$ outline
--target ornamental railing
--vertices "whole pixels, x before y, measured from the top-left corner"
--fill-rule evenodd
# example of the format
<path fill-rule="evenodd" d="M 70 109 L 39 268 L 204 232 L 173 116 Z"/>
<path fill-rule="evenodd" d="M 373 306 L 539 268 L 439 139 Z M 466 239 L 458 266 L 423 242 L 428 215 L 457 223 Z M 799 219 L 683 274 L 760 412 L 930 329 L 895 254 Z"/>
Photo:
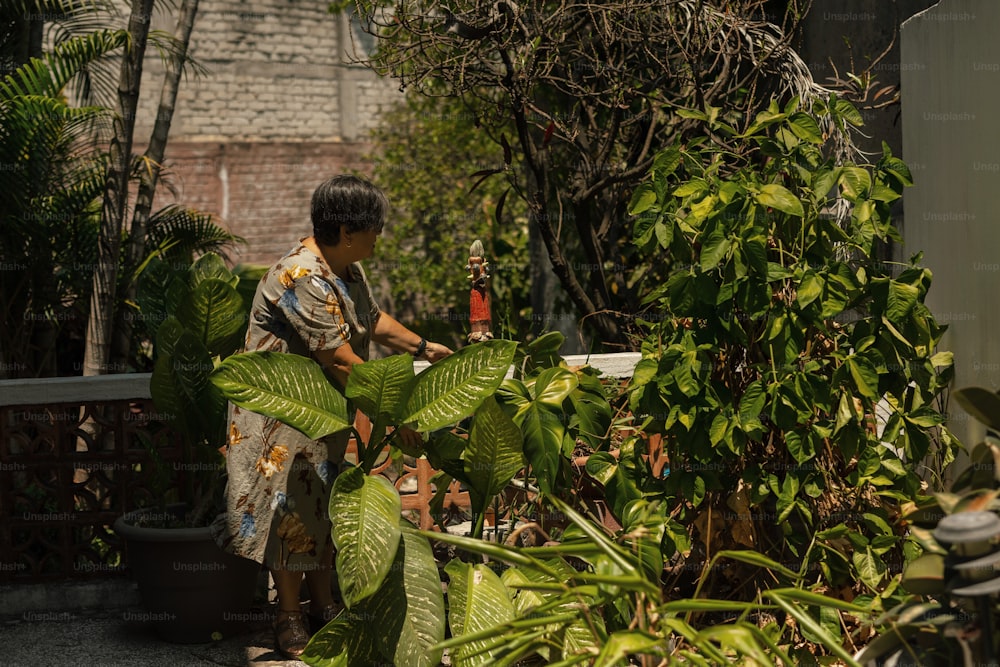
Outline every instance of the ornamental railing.
<path fill-rule="evenodd" d="M 110 527 L 118 516 L 132 509 L 157 505 L 165 492 L 183 487 L 187 471 L 181 457 L 182 440 L 156 411 L 150 398 L 148 373 L 90 377 L 0 380 L 0 583 L 33 582 L 61 579 L 82 579 L 122 573 L 121 542 Z M 424 459 L 396 462 L 387 456 L 372 472 L 389 478 L 400 492 L 404 514 L 425 529 L 436 523 L 429 504 L 436 491 L 432 482 L 435 472 Z M 566 357 L 570 365 L 590 364 L 609 377 L 628 378 L 639 359 L 638 353 Z M 469 508 L 469 498 L 458 482 L 452 482 L 444 497 L 444 512 L 461 512 Z M 364 438 L 370 425 L 362 415 L 356 425 Z M 348 460 L 357 455 L 353 441 L 348 449 Z M 165 489 L 163 471 L 168 471 L 169 484 Z M 415 363 L 418 372 L 427 366 L 426 362 Z"/>

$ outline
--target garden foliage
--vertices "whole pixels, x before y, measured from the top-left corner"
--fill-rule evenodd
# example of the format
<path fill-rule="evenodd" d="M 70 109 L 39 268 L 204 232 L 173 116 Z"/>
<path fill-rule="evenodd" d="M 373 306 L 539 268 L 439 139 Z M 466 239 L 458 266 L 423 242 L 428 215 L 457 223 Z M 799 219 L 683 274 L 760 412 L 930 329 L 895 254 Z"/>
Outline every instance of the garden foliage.
<path fill-rule="evenodd" d="M 911 182 L 908 168 L 886 148 L 873 166 L 827 158 L 818 119 L 833 124 L 860 122 L 853 107 L 833 96 L 806 112 L 794 100 L 780 108 L 775 102 L 741 131 L 717 109 L 683 112 L 705 122 L 706 138 L 660 152 L 647 180 L 634 193 L 630 211 L 638 217 L 636 243 L 653 256 L 667 256 L 665 282 L 647 298 L 649 332 L 632 382 L 630 401 L 646 432 L 661 433 L 670 469 L 662 480 L 647 474 L 635 481 L 646 497 L 663 499 L 668 517 L 665 541 L 700 576 L 699 588 L 712 596 L 751 599 L 770 584 L 739 567 L 702 569 L 720 549 L 752 549 L 804 575 L 838 597 L 880 600 L 893 594 L 903 562 L 921 551 L 900 519 L 901 507 L 918 498 L 952 458 L 957 443 L 943 425 L 942 394 L 952 376 L 952 354 L 936 350 L 943 331 L 923 302 L 931 281 L 931 271 L 918 265 L 919 256 L 902 265 L 880 259 L 882 245 L 901 241 L 891 219 L 891 206 Z M 820 610 L 817 617 L 838 637 L 841 619 Z"/>

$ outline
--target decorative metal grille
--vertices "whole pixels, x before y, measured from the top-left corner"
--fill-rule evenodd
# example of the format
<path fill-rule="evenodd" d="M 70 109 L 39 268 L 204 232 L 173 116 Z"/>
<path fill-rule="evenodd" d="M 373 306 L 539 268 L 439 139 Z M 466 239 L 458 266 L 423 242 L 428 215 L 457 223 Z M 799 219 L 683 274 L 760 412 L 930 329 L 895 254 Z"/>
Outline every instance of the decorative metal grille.
<path fill-rule="evenodd" d="M 174 496 L 184 483 L 180 435 L 158 420 L 150 399 L 125 400 L 0 407 L 0 583 L 23 582 L 115 575 L 122 571 L 121 542 L 111 527 L 116 518 L 128 510 L 159 505 L 163 498 Z M 401 493 L 404 514 L 425 530 L 436 524 L 428 505 L 435 492 L 431 479 L 435 472 L 425 460 L 396 463 L 387 454 L 373 472 L 390 479 Z M 469 507 L 468 493 L 453 481 L 445 498 L 444 507 L 459 512 Z M 362 415 L 357 426 L 364 435 L 371 426 Z M 354 441 L 348 447 L 348 456 L 357 455 Z"/>
<path fill-rule="evenodd" d="M 121 545 L 110 524 L 127 509 L 154 505 L 168 485 L 155 472 L 167 470 L 173 484 L 183 479 L 183 470 L 176 470 L 181 444 L 178 435 L 157 420 L 150 399 L 0 407 L 0 581 L 36 581 L 60 578 L 83 578 L 117 572 L 121 569 Z"/>

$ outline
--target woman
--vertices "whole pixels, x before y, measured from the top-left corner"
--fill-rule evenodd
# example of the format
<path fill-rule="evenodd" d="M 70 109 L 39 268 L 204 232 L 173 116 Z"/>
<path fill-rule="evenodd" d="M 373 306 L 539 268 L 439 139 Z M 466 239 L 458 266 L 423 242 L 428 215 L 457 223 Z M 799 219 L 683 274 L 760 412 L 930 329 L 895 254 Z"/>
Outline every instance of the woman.
<path fill-rule="evenodd" d="M 313 194 L 311 209 L 313 233 L 269 269 L 259 283 L 251 310 L 245 349 L 295 353 L 315 359 L 337 385 L 344 387 L 354 365 L 368 359 L 370 341 L 434 362 L 452 353 L 446 346 L 427 341 L 381 311 L 373 299 L 360 261 L 371 256 L 389 209 L 385 195 L 367 180 L 343 174 L 324 182 Z M 310 593 L 310 615 L 318 625 L 327 622 L 335 613 L 331 591 L 333 551 L 327 507 L 330 487 L 347 444 L 347 432 L 315 441 L 274 419 L 233 407 L 227 455 L 228 476 L 226 525 L 216 532 L 222 548 L 265 564 L 270 570 L 277 590 L 278 610 L 275 622 L 276 643 L 280 652 L 291 659 L 301 654 L 311 635 L 301 609 L 299 593 L 304 574 Z M 399 435 L 413 444 L 419 442 L 419 434 L 409 430 Z"/>

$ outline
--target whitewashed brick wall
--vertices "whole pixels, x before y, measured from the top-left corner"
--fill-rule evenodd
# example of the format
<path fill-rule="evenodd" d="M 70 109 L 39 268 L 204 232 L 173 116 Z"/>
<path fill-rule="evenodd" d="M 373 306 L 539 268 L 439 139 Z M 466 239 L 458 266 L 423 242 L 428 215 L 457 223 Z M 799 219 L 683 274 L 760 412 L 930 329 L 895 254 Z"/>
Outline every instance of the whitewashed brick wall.
<path fill-rule="evenodd" d="M 372 72 L 350 62 L 351 43 L 347 17 L 329 14 L 324 0 L 256 0 L 252 3 L 238 0 L 201 0 L 189 51 L 209 72 L 197 78 L 190 76 L 182 82 L 170 135 L 171 142 L 206 141 L 305 141 L 314 142 L 363 140 L 387 105 L 401 98 L 396 82 L 378 79 Z M 141 142 L 149 133 L 155 116 L 164 70 L 154 49 L 148 50 L 136 136 Z M 173 32 L 175 17 L 164 12 L 154 15 L 153 28 Z"/>

